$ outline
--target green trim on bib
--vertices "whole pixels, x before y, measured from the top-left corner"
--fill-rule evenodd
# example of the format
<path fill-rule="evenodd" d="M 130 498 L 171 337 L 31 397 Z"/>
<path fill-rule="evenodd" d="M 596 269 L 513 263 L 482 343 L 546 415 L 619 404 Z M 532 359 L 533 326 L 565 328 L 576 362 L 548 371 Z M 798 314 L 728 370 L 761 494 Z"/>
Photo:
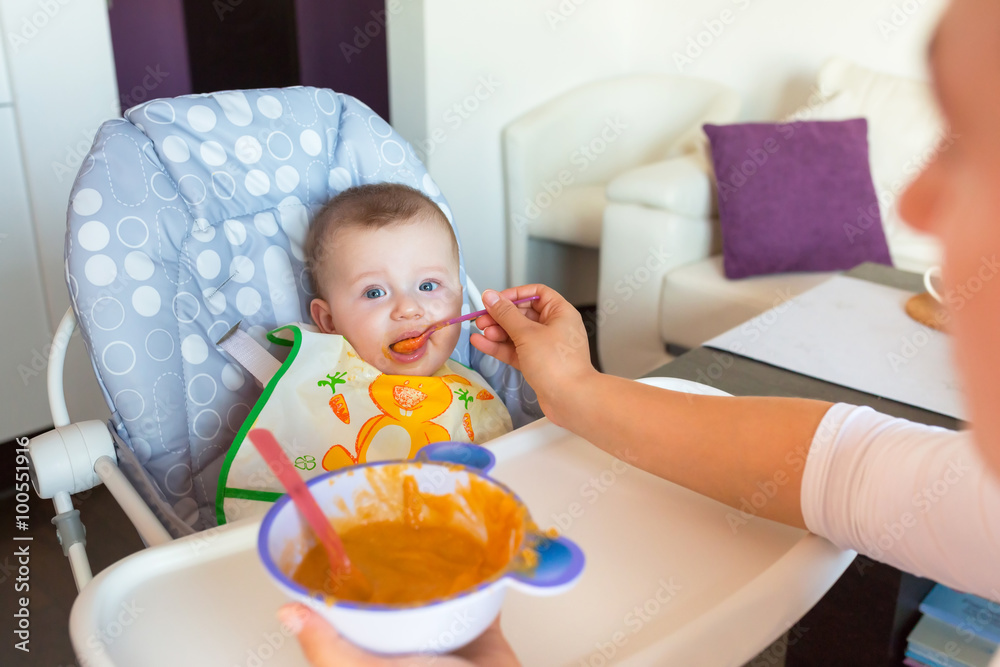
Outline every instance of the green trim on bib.
<path fill-rule="evenodd" d="M 225 488 L 225 497 L 229 498 L 246 499 L 265 502 L 274 502 L 284 495 L 283 493 L 252 490 L 232 487 Z"/>
<path fill-rule="evenodd" d="M 232 495 L 230 491 L 238 491 L 248 493 L 269 494 L 274 492 L 252 491 L 241 489 L 232 489 L 226 486 L 229 471 L 238 452 L 245 440 L 246 436 L 273 392 L 278 382 L 293 362 L 300 348 L 302 341 L 301 329 L 294 325 L 288 325 L 278 328 L 268 333 L 268 339 L 281 344 L 290 344 L 292 348 L 283 364 L 270 380 L 242 425 L 227 453 L 219 474 L 216 498 L 216 513 L 218 525 L 224 525 L 226 521 L 224 509 L 224 497 L 248 497 Z M 272 338 L 271 333 L 287 329 L 293 333 L 294 341 L 290 342 L 286 339 Z M 249 498 L 257 501 L 262 498 Z M 281 493 L 275 496 L 280 497 Z"/>

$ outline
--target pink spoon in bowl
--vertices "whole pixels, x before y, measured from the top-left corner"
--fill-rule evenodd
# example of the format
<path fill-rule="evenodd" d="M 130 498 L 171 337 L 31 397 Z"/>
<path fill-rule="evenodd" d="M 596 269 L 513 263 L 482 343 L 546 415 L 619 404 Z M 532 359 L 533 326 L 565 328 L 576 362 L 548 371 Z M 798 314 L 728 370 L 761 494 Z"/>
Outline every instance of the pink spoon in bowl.
<path fill-rule="evenodd" d="M 307 521 L 326 551 L 329 559 L 331 576 L 334 581 L 343 576 L 354 579 L 354 583 L 365 591 L 372 591 L 370 586 L 360 571 L 352 566 L 342 542 L 298 473 L 270 430 L 259 428 L 249 430 L 248 437 L 277 478 L 285 488 L 302 517 Z"/>
<path fill-rule="evenodd" d="M 420 348 L 431 334 L 450 325 L 473 319 L 482 315 L 487 314 L 487 310 L 483 309 L 472 312 L 452 319 L 434 323 L 417 336 L 404 339 L 392 344 L 389 346 L 394 351 L 401 354 L 408 354 Z M 536 300 L 540 298 L 539 294 L 529 297 L 515 300 L 511 303 L 518 304 Z"/>

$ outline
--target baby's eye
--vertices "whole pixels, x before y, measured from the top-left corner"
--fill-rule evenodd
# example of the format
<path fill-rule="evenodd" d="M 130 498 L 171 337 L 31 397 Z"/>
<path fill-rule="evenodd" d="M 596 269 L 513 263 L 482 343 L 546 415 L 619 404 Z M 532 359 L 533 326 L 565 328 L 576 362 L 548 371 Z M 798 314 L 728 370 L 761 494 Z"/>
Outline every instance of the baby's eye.
<path fill-rule="evenodd" d="M 376 299 L 385 296 L 386 292 L 381 288 L 370 288 L 365 293 L 365 297 L 369 299 Z"/>
<path fill-rule="evenodd" d="M 419 289 L 421 291 L 431 291 L 435 290 L 438 286 L 435 282 L 427 281 L 420 284 Z"/>

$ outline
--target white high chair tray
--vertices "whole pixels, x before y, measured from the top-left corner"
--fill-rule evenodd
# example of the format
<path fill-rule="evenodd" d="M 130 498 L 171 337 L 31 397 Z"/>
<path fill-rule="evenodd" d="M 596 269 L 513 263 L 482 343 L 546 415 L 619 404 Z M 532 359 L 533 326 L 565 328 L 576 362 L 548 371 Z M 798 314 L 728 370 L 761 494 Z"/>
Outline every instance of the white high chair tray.
<path fill-rule="evenodd" d="M 581 579 L 572 591 L 552 597 L 532 597 L 509 590 L 502 612 L 503 631 L 525 665 L 677 664 L 742 665 L 778 637 L 820 599 L 854 558 L 854 552 L 841 551 L 822 538 L 763 519 L 732 522 L 738 511 L 629 466 L 544 419 L 494 441 L 490 447 L 498 461 L 490 475 L 508 485 L 523 498 L 539 526 L 554 526 L 581 546 L 588 561 Z M 104 570 L 82 591 L 72 610 L 70 636 L 81 663 L 93 666 L 262 665 L 306 665 L 296 641 L 283 633 L 274 612 L 286 601 L 260 565 L 255 547 L 259 521 L 242 521 L 135 554 Z M 687 392 L 721 394 L 718 390 L 681 379 L 651 378 L 648 383 Z"/>

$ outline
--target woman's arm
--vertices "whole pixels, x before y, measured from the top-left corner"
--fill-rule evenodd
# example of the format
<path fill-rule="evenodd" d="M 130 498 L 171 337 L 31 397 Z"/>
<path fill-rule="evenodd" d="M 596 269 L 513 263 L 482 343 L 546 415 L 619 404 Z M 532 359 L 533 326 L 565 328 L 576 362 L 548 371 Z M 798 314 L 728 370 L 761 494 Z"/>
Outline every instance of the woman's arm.
<path fill-rule="evenodd" d="M 597 372 L 590 362 L 585 330 L 578 312 L 556 292 L 542 285 L 528 285 L 498 293 L 488 290 L 483 297 L 490 314 L 476 321 L 483 334 L 472 334 L 472 345 L 520 369 L 537 394 L 547 417 L 613 455 L 628 456 L 628 462 L 661 477 L 738 508 L 749 502 L 757 515 L 804 528 L 800 497 L 802 475 L 808 450 L 829 403 L 794 398 L 734 398 L 694 395 L 674 392 Z M 510 300 L 537 294 L 542 298 L 518 308 Z M 767 501 L 760 507 L 761 492 Z"/>

